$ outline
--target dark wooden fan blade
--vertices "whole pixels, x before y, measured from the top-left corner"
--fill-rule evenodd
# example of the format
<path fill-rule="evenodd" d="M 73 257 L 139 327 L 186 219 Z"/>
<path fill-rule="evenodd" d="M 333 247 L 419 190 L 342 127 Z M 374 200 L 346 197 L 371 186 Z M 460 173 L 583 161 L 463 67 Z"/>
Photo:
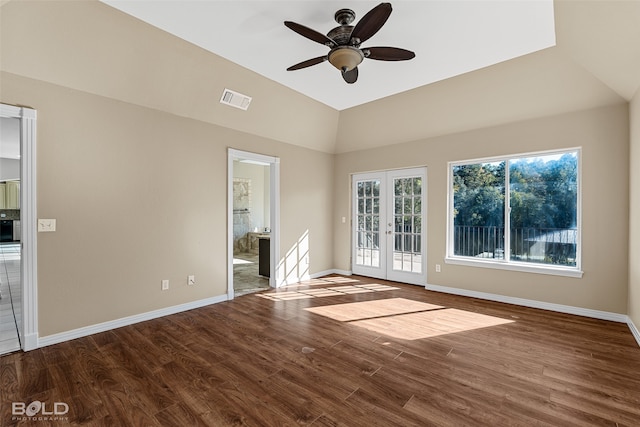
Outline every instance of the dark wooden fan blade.
<path fill-rule="evenodd" d="M 352 84 L 356 82 L 358 77 L 358 68 L 356 67 L 351 70 L 352 71 L 342 72 L 342 76 L 346 83 Z"/>
<path fill-rule="evenodd" d="M 338 45 L 332 39 L 327 36 L 312 29 L 297 23 L 289 21 L 285 21 L 284 24 L 289 28 L 299 34 L 311 40 L 321 44 L 326 45 L 330 47 L 334 47 Z"/>
<path fill-rule="evenodd" d="M 290 71 L 297 70 L 318 64 L 323 62 L 327 60 L 329 56 L 324 56 L 310 59 L 299 63 L 287 68 L 287 71 Z"/>
<path fill-rule="evenodd" d="M 404 49 L 392 47 L 372 47 L 368 48 L 364 48 L 362 51 L 370 53 L 366 57 L 370 59 L 386 61 L 400 61 L 413 59 L 415 57 L 415 53 L 411 51 Z"/>
<path fill-rule="evenodd" d="M 387 20 L 392 12 L 392 7 L 390 3 L 382 3 L 372 9 L 364 16 L 359 21 L 354 28 L 351 34 L 351 41 L 358 39 L 356 44 L 358 45 L 372 37 L 376 33 L 377 33 Z"/>

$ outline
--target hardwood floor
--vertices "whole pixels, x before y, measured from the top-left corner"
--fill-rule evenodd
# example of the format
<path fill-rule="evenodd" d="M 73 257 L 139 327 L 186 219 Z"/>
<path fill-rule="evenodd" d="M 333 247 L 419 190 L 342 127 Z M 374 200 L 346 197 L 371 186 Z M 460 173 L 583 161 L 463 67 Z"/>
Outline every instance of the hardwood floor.
<path fill-rule="evenodd" d="M 16 353 L 0 357 L 0 425 L 16 425 L 20 422 L 12 413 L 12 402 L 42 402 L 50 413 L 55 402 L 67 403 L 69 410 L 57 421 L 26 422 L 22 425 L 165 426 L 274 426 L 295 425 L 336 426 L 640 426 L 640 350 L 627 325 L 427 291 L 419 287 L 357 277 L 334 276 L 279 290 L 247 295 L 234 300 L 23 353 Z"/>

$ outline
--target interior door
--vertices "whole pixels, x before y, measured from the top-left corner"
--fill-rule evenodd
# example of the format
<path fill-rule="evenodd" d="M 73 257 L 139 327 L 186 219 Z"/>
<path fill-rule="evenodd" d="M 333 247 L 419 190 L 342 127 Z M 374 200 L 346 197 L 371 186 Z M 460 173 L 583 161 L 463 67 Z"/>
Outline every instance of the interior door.
<path fill-rule="evenodd" d="M 353 175 L 353 214 L 352 223 L 353 231 L 352 270 L 355 274 L 413 284 L 426 285 L 426 256 L 424 248 L 426 232 L 426 168 L 414 168 Z"/>

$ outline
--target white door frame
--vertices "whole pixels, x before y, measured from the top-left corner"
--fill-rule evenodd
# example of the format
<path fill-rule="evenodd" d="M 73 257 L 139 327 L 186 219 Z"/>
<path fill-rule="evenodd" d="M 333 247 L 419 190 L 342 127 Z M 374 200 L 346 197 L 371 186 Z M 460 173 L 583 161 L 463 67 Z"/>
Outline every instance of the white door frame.
<path fill-rule="evenodd" d="M 351 215 L 352 221 L 352 238 L 351 251 L 352 263 L 351 268 L 354 273 L 370 277 L 392 280 L 400 282 L 426 286 L 427 279 L 427 167 L 414 168 L 396 169 L 365 173 L 357 173 L 352 175 Z M 415 273 L 393 270 L 393 241 L 395 237 L 394 226 L 394 194 L 393 179 L 400 177 L 414 177 L 417 176 L 422 177 L 421 236 L 421 255 L 422 269 L 421 273 Z M 380 179 L 379 228 L 379 241 L 378 245 L 380 256 L 378 267 L 372 267 L 357 265 L 358 213 L 356 185 L 358 181 L 366 181 Z"/>
<path fill-rule="evenodd" d="M 278 267 L 278 261 L 280 258 L 280 199 L 280 158 L 249 152 L 228 148 L 228 177 L 227 200 L 227 272 L 228 286 L 227 295 L 229 300 L 234 298 L 233 279 L 233 194 L 234 160 L 250 160 L 270 165 L 270 210 L 271 229 L 270 244 L 270 271 L 269 286 L 274 287 L 281 286 L 284 282 L 281 271 Z"/>
<path fill-rule="evenodd" d="M 21 273 L 22 295 L 22 327 L 20 332 L 22 349 L 26 351 L 38 348 L 37 270 L 37 233 L 36 174 L 36 124 L 37 114 L 35 110 L 29 108 L 0 104 L 0 117 L 11 118 L 17 118 L 21 120 L 21 164 L 20 183 L 21 197 L 20 201 L 21 207 Z"/>

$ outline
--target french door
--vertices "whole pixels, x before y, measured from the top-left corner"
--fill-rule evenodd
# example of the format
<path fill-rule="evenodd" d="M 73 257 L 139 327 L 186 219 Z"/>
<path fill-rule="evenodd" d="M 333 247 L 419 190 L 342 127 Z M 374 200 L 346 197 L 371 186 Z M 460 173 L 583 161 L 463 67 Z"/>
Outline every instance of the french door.
<path fill-rule="evenodd" d="M 353 175 L 352 202 L 352 270 L 354 274 L 426 286 L 426 168 L 415 168 Z"/>

